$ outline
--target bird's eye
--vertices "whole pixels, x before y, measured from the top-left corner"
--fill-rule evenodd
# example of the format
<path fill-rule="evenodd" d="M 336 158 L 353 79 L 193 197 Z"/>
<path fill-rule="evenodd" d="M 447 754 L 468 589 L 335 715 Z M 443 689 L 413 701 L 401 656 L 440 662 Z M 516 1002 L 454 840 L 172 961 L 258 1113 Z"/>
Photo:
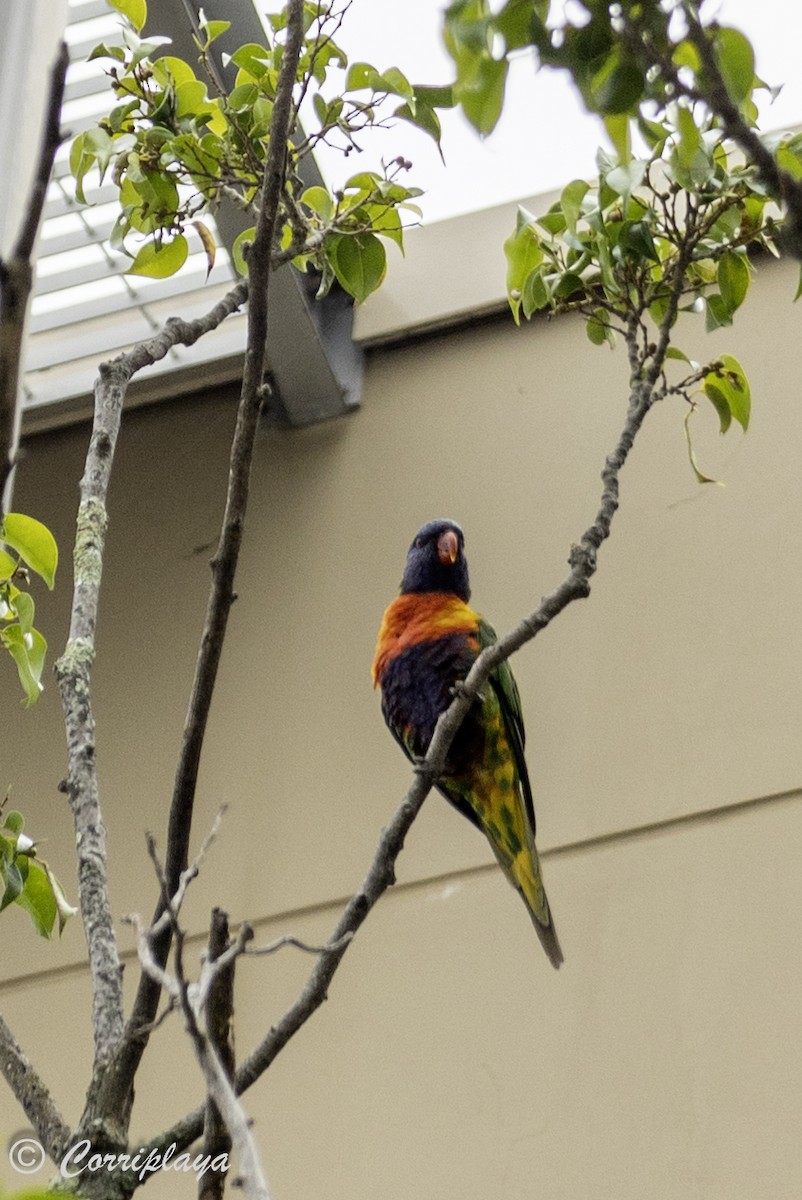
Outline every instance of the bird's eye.
<path fill-rule="evenodd" d="M 423 539 L 420 537 L 416 537 L 414 545 L 418 549 L 422 548 L 423 544 Z"/>

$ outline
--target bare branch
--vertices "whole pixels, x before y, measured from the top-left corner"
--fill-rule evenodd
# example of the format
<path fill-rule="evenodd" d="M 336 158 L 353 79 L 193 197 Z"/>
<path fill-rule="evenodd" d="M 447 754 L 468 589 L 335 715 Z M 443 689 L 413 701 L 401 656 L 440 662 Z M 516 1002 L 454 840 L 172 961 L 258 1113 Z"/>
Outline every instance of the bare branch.
<path fill-rule="evenodd" d="M 233 1078 L 235 1064 L 232 1030 L 234 1007 L 234 961 L 225 969 L 218 972 L 211 986 L 204 1006 L 205 1020 L 209 1041 L 219 1059 L 229 1081 Z M 204 1127 L 203 1156 L 211 1162 L 226 1161 L 232 1145 L 231 1136 L 214 1101 L 210 1096 L 207 1100 Z M 208 952 L 208 961 L 213 965 L 230 946 L 228 917 L 220 908 L 212 910 Z M 226 1172 L 212 1169 L 201 1180 L 199 1186 L 199 1200 L 223 1200 Z"/>
<path fill-rule="evenodd" d="M 314 945 L 306 943 L 292 935 L 285 935 L 262 947 L 257 947 L 244 951 L 248 957 L 269 956 L 284 948 L 290 947 L 312 955 L 322 955 L 345 949 L 353 937 L 353 933 L 349 931 L 342 939 L 323 945 Z"/>
<path fill-rule="evenodd" d="M 71 1139 L 71 1132 L 57 1109 L 47 1088 L 14 1037 L 4 1018 L 0 1015 L 0 1071 L 32 1124 L 40 1142 L 54 1162 L 60 1161 Z"/>
<path fill-rule="evenodd" d="M 211 1104 L 229 1133 L 240 1171 L 239 1181 L 248 1200 L 271 1200 L 250 1124 L 239 1102 L 230 1078 L 230 1074 L 211 1038 L 201 1025 L 209 998 L 209 990 L 187 982 L 183 966 L 183 935 L 178 926 L 179 909 L 175 898 L 166 900 L 166 910 L 170 916 L 176 941 L 175 976 L 166 971 L 154 955 L 154 944 L 157 940 L 152 928 L 146 930 L 137 914 L 129 919 L 137 930 L 138 953 L 143 970 L 180 1005 L 206 1082 L 208 1097 L 205 1117 Z M 217 971 L 216 982 L 223 978 L 223 971 Z M 214 1129 L 215 1138 L 220 1141 L 220 1130 Z M 218 1187 L 209 1194 L 214 1195 L 222 1194 Z M 159 869 L 160 880 L 164 879 L 164 873 Z M 222 1176 L 215 1177 L 220 1184 Z"/>
<path fill-rule="evenodd" d="M 5 504 L 7 487 L 15 464 L 19 426 L 18 408 L 22 342 L 28 303 L 33 281 L 32 255 L 56 152 L 61 141 L 60 118 L 68 60 L 67 46 L 62 43 L 50 73 L 50 80 L 41 145 L 27 206 L 10 258 L 0 262 L 0 516 Z"/>
<path fill-rule="evenodd" d="M 45 120 L 37 164 L 28 201 L 28 208 L 17 237 L 12 256 L 17 259 L 31 259 L 40 224 L 55 155 L 62 140 L 60 117 L 69 58 L 67 46 L 63 41 L 59 46 L 54 64 L 51 69 L 48 95 L 45 108 Z"/>
<path fill-rule="evenodd" d="M 95 390 L 95 415 L 82 483 L 74 555 L 74 586 L 70 632 L 65 650 L 55 667 L 61 697 L 68 747 L 68 773 L 65 787 L 71 803 L 76 833 L 80 901 L 93 985 L 93 1023 L 95 1042 L 95 1070 L 83 1122 L 110 1119 L 114 1124 L 113 1136 L 122 1136 L 129 1110 L 121 1103 L 103 1104 L 100 1094 L 102 1066 L 110 1061 L 121 1040 L 124 1029 L 121 970 L 108 894 L 105 832 L 100 805 L 95 750 L 95 728 L 91 691 L 91 679 L 107 519 L 106 499 L 124 399 L 130 381 L 139 370 L 163 358 L 172 346 L 180 343 L 188 345 L 220 323 L 247 299 L 247 283 L 240 282 L 204 316 L 191 322 L 171 318 L 160 333 L 101 367 Z"/>

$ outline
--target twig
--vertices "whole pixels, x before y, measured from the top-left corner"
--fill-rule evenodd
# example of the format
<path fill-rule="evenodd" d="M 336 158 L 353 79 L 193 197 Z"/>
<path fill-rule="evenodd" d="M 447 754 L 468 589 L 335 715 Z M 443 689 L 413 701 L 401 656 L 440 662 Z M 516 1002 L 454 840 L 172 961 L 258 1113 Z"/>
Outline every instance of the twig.
<path fill-rule="evenodd" d="M 0 1070 L 13 1093 L 31 1122 L 42 1145 L 54 1162 L 60 1161 L 71 1139 L 71 1132 L 57 1109 L 47 1088 L 14 1037 L 4 1018 L 0 1015 Z"/>
<path fill-rule="evenodd" d="M 5 506 L 7 488 L 15 464 L 19 431 L 19 386 L 22 344 L 27 308 L 33 281 L 32 256 L 56 152 L 61 141 L 60 118 L 68 61 L 67 46 L 62 43 L 50 73 L 50 80 L 41 145 L 27 206 L 10 258 L 0 262 L 0 517 Z"/>
<path fill-rule="evenodd" d="M 353 933 L 350 931 L 339 940 L 320 945 L 314 945 L 306 943 L 292 935 L 285 935 L 262 947 L 257 947 L 244 951 L 248 957 L 269 956 L 284 948 L 291 947 L 312 955 L 323 955 L 345 949 L 353 937 Z"/>
<path fill-rule="evenodd" d="M 208 1098 L 205 1117 L 211 1102 L 225 1126 L 237 1156 L 241 1184 L 247 1200 L 271 1200 L 250 1124 L 237 1098 L 227 1069 L 209 1035 L 202 1027 L 203 1015 L 207 1007 L 209 992 L 188 983 L 183 968 L 183 936 L 178 926 L 179 906 L 174 898 L 166 900 L 166 910 L 170 915 L 176 942 L 175 975 L 168 973 L 155 957 L 154 945 L 158 938 L 151 929 L 146 929 L 136 913 L 129 918 L 137 932 L 138 954 L 144 972 L 180 1006 L 206 1082 Z M 223 974 L 218 971 L 215 978 L 219 982 Z M 164 879 L 164 873 L 159 869 L 160 880 Z"/>
<path fill-rule="evenodd" d="M 157 854 L 155 839 L 150 831 L 146 831 L 146 842 L 148 853 L 159 881 L 164 909 L 158 919 L 151 924 L 150 931 L 152 937 L 159 936 L 172 922 L 171 906 L 176 914 L 181 910 L 189 885 L 199 874 L 201 865 L 218 835 L 222 821 L 228 806 L 223 804 L 217 814 L 210 829 L 198 853 L 186 870 L 182 872 L 174 896 L 170 898 L 169 887 L 163 868 Z M 170 900 L 170 904 L 165 903 Z"/>

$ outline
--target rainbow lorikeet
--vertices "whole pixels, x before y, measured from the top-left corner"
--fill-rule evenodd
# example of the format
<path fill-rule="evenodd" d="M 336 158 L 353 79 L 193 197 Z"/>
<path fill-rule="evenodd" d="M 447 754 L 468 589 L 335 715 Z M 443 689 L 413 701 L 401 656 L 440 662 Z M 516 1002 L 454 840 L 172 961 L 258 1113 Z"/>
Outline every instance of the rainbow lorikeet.
<path fill-rule="evenodd" d="M 422 527 L 409 548 L 399 596 L 388 606 L 382 621 L 372 671 L 374 686 L 380 687 L 384 719 L 410 760 L 425 755 L 439 716 L 451 704 L 454 686 L 465 678 L 481 650 L 498 639 L 489 624 L 467 604 L 471 594 L 462 529 L 452 520 L 435 520 Z M 518 690 L 510 666 L 505 660 L 491 676 L 481 698 L 473 703 L 451 746 L 437 789 L 465 816 L 485 834 L 507 878 L 523 898 L 541 942 L 554 968 L 564 960 L 546 898 L 535 842 L 535 819 L 532 794 L 524 753 L 525 736 Z"/>

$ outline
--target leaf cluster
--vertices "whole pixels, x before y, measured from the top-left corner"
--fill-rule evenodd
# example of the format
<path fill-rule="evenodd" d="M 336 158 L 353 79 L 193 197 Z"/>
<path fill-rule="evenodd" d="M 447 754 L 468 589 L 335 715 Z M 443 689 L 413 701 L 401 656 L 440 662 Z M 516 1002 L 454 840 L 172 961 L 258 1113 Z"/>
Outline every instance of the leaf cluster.
<path fill-rule="evenodd" d="M 729 153 L 719 130 L 708 119 L 700 129 L 681 101 L 671 106 L 662 120 L 651 120 L 645 134 L 652 147 L 647 157 L 636 158 L 629 153 L 628 128 L 624 130 L 621 156 L 598 152 L 598 178 L 569 182 L 549 211 L 538 217 L 519 207 L 516 228 L 505 243 L 508 299 L 516 322 L 539 311 L 578 311 L 585 319 L 587 336 L 593 343 L 614 345 L 618 334 L 631 336 L 634 328 L 641 332 L 645 359 L 652 357 L 662 334 L 663 394 L 681 394 L 694 409 L 698 390 L 714 405 L 724 433 L 734 421 L 747 429 L 751 404 L 750 388 L 741 365 L 730 355 L 702 367 L 671 341 L 679 312 L 704 313 L 707 331 L 731 324 L 749 289 L 753 271 L 747 252 L 758 248 L 776 254 L 774 222 L 767 211 L 768 199 L 753 170 Z M 663 370 L 669 358 L 684 363 L 686 375 L 670 385 Z M 691 462 L 699 480 L 708 481 L 698 470 L 691 446 Z"/>
<path fill-rule="evenodd" d="M 77 911 L 68 902 L 61 886 L 46 862 L 38 857 L 35 843 L 24 832 L 24 818 L 20 812 L 13 810 L 6 813 L 0 832 L 0 883 L 3 889 L 0 899 L 0 913 L 13 903 L 28 913 L 37 932 L 45 938 L 50 938 L 56 925 L 61 935 L 67 919 Z"/>
<path fill-rule="evenodd" d="M 752 125 L 758 113 L 753 98 L 754 89 L 767 86 L 755 77 L 754 49 L 741 31 L 714 23 L 703 27 L 696 0 L 577 0 L 570 7 L 547 0 L 507 0 L 498 10 L 486 0 L 455 0 L 446 12 L 445 41 L 458 70 L 455 93 L 466 114 L 481 134 L 491 133 L 500 115 L 510 57 L 523 50 L 534 50 L 540 64 L 568 71 L 589 110 L 603 117 L 635 116 L 649 105 L 658 115 L 680 96 L 705 101 L 722 80 L 729 96 Z M 709 55 L 700 51 L 700 38 L 709 49 Z"/>
<path fill-rule="evenodd" d="M 30 705 L 37 700 L 42 689 L 41 679 L 47 647 L 46 639 L 35 627 L 35 604 L 32 596 L 19 585 L 28 584 L 31 570 L 39 575 L 51 591 L 54 585 L 58 556 L 56 542 L 49 530 L 40 522 L 24 514 L 8 513 L 0 524 L 0 641 L 15 662 L 24 694 L 23 704 Z"/>
<path fill-rule="evenodd" d="M 95 170 L 100 181 L 110 178 L 118 190 L 121 210 L 110 237 L 112 246 L 130 257 L 129 273 L 165 278 L 179 270 L 187 258 L 193 229 L 200 238 L 211 270 L 215 252 L 215 237 L 203 218 L 226 198 L 256 216 L 286 31 L 286 9 L 270 18 L 271 34 L 263 44 L 247 43 L 223 59 L 234 72 L 232 87 L 225 86 L 209 52 L 230 24 L 201 18 L 197 67 L 163 52 L 166 38 L 141 36 L 147 16 L 146 0 L 109 0 L 124 18 L 120 45 L 98 45 L 89 57 L 111 60 L 108 75 L 118 102 L 98 124 L 73 140 L 70 159 L 79 200 L 86 203 L 85 180 Z M 448 89 L 414 86 L 397 67 L 380 70 L 365 62 L 350 63 L 334 39 L 349 3 L 340 8 L 329 2 L 304 4 L 305 37 L 297 74 L 295 112 L 313 113 L 316 126 L 305 133 L 297 123 L 289 150 L 275 258 L 318 273 L 324 292 L 335 280 L 360 302 L 382 282 L 386 267 L 386 242 L 403 247 L 404 213 L 417 220 L 419 189 L 404 185 L 402 177 L 411 164 L 397 157 L 381 173 L 365 171 L 353 175 L 339 191 L 303 185 L 302 163 L 320 141 L 338 146 L 347 155 L 357 148 L 363 132 L 396 119 L 417 127 L 439 142 L 440 126 L 436 109 L 453 102 Z M 255 230 L 249 229 L 238 238 L 233 257 L 237 270 L 247 275 L 247 251 Z"/>

